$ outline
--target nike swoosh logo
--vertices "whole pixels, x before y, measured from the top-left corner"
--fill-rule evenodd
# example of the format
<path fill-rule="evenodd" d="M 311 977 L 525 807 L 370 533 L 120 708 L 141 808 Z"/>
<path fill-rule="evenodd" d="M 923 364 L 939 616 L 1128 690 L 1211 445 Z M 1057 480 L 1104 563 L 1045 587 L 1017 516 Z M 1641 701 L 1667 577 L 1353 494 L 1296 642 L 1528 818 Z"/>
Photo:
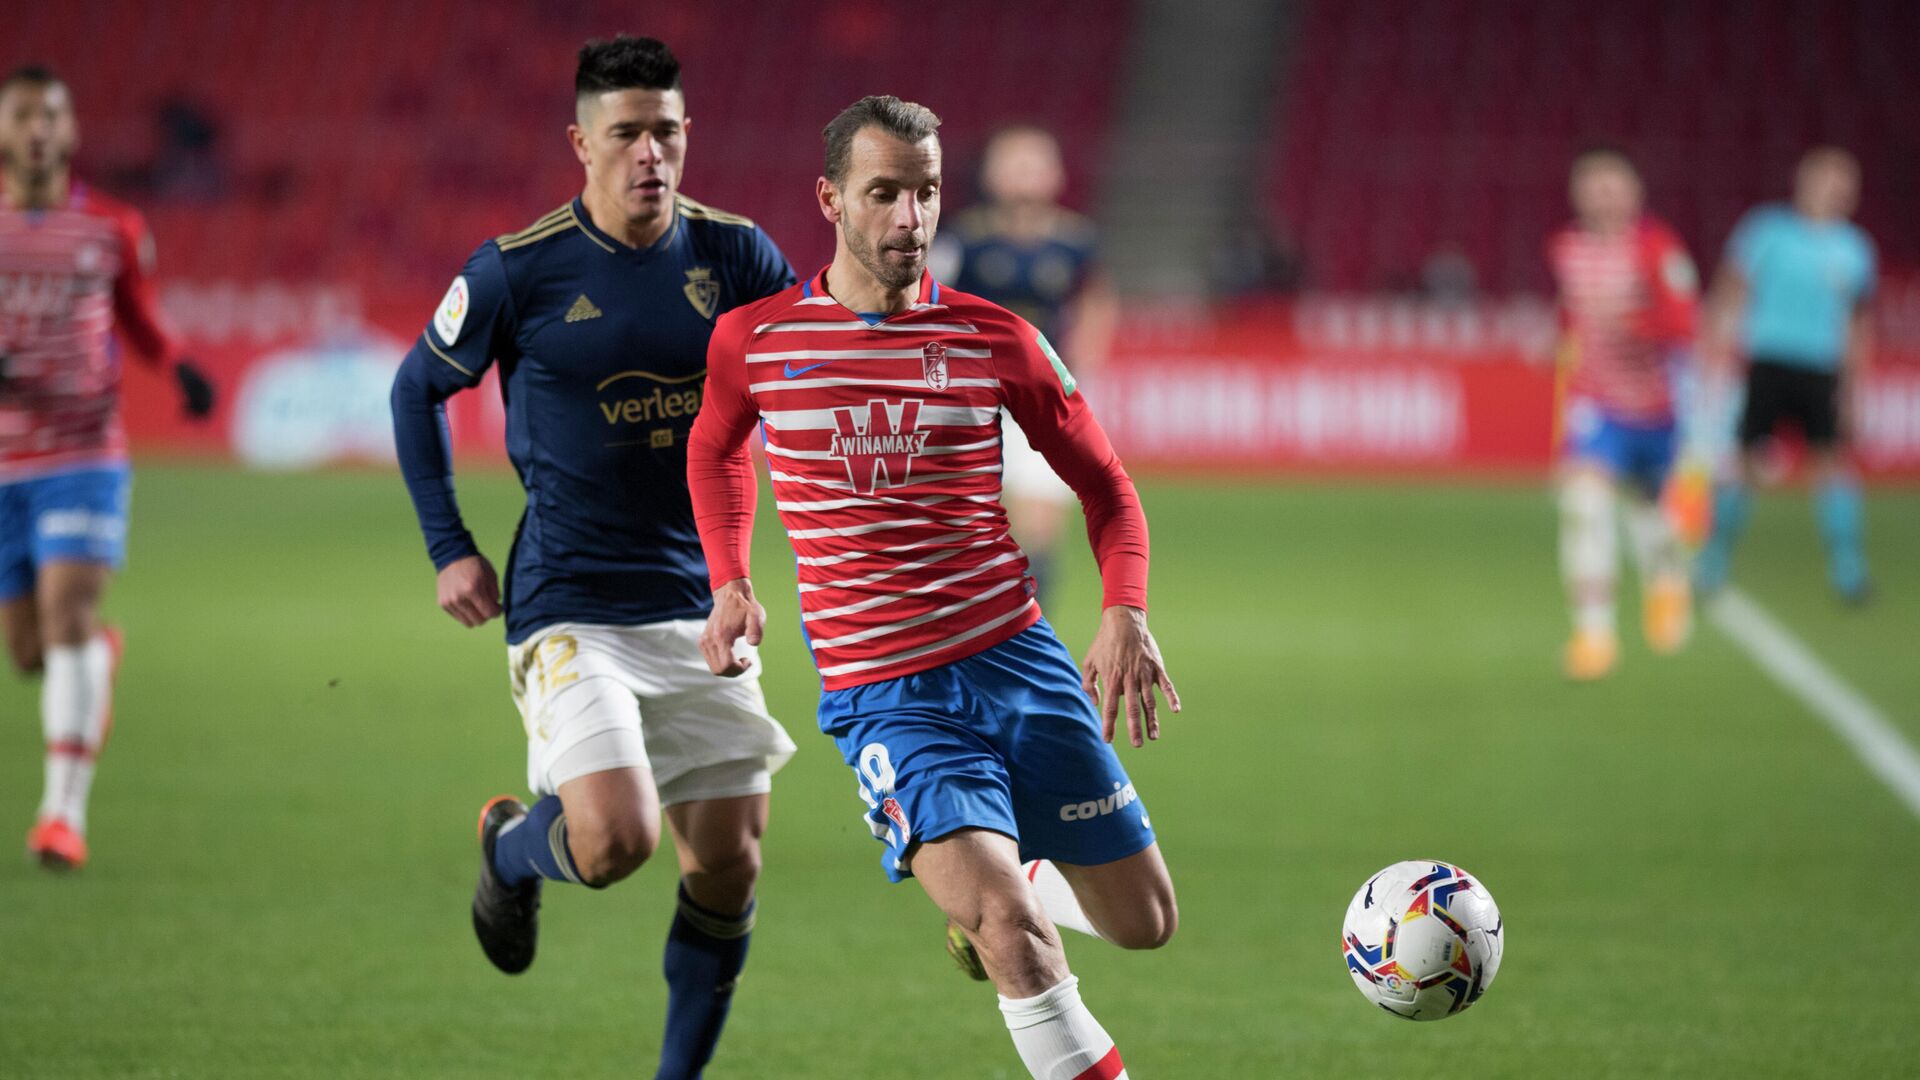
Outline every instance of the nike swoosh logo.
<path fill-rule="evenodd" d="M 834 361 L 828 361 L 796 369 L 790 362 L 783 364 L 783 374 L 785 378 L 792 379 L 818 368 L 826 366 Z"/>

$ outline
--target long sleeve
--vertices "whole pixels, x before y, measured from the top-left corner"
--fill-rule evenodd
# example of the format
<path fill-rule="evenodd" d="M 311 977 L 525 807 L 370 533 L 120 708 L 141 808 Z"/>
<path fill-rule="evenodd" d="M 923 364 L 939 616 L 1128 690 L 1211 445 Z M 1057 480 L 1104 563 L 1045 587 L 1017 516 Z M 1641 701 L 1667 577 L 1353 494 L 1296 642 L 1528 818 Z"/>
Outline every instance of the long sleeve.
<path fill-rule="evenodd" d="M 436 570 L 479 551 L 460 514 L 455 494 L 451 446 L 443 402 L 455 390 L 434 384 L 431 366 L 443 363 L 427 351 L 422 343 L 416 343 L 397 372 L 390 399 L 396 447 L 400 468 Z"/>
<path fill-rule="evenodd" d="M 720 318 L 709 341 L 707 373 L 702 400 L 688 443 L 688 487 L 712 586 L 749 576 L 751 539 L 758 489 L 746 441 L 760 417 L 748 391 L 744 352 L 746 332 L 751 323 L 741 317 L 748 309 L 739 309 Z"/>
<path fill-rule="evenodd" d="M 154 247 L 152 236 L 141 217 L 129 210 L 118 215 L 122 250 L 121 271 L 114 284 L 113 304 L 116 328 L 138 358 L 152 366 L 167 367 L 175 358 L 174 344 L 162 318 L 152 282 Z"/>
<path fill-rule="evenodd" d="M 996 370 L 1005 393 L 1008 411 L 1061 479 L 1078 495 L 1084 511 L 1089 539 L 1102 575 L 1104 606 L 1146 607 L 1149 564 L 1148 526 L 1135 486 L 1070 373 L 1042 334 L 1024 321 L 1016 321 L 1017 344 L 1010 359 L 996 358 Z"/>
<path fill-rule="evenodd" d="M 512 352 L 514 320 L 512 300 L 499 250 L 490 242 L 476 251 L 449 289 L 431 321 L 415 341 L 396 374 L 390 398 L 397 458 L 435 569 L 440 569 L 457 560 L 480 552 L 462 520 L 455 495 L 451 444 L 443 403 L 456 392 L 478 385 L 488 365 Z"/>

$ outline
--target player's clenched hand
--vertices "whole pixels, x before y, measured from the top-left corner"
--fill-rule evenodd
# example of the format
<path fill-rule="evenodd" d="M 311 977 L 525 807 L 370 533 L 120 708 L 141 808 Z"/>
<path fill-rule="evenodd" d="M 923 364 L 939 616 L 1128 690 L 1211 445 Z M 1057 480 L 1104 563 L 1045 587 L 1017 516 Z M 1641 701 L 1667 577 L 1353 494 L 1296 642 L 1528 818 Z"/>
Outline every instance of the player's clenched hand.
<path fill-rule="evenodd" d="M 473 555 L 451 562 L 439 572 L 437 580 L 437 598 L 440 607 L 464 626 L 471 628 L 479 626 L 501 614 L 499 586 L 494 568 L 483 555 Z"/>
<path fill-rule="evenodd" d="M 743 577 L 724 584 L 715 590 L 713 607 L 700 639 L 700 647 L 711 671 L 717 676 L 736 677 L 746 672 L 752 665 L 751 657 L 735 653 L 736 642 L 744 638 L 749 645 L 757 646 L 762 642 L 766 617 L 765 609 L 754 597 L 750 582 Z"/>
<path fill-rule="evenodd" d="M 1141 609 L 1116 605 L 1103 610 L 1101 625 L 1083 663 L 1083 687 L 1102 712 L 1104 740 L 1111 742 L 1115 736 L 1117 718 L 1123 699 L 1131 744 L 1137 748 L 1146 740 L 1157 740 L 1160 732 L 1154 689 L 1157 685 L 1174 713 L 1181 710 L 1178 696 Z"/>

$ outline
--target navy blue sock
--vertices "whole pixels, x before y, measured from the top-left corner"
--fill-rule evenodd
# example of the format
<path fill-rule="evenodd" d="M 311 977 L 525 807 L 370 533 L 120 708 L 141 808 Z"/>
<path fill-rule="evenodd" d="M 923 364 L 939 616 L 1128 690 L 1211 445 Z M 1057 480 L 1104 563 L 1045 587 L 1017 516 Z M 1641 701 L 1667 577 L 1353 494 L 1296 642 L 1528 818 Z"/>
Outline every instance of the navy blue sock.
<path fill-rule="evenodd" d="M 719 915 L 695 903 L 681 884 L 678 907 L 665 949 L 663 967 L 669 991 L 665 1033 L 656 1080 L 694 1080 L 711 1059 L 727 1018 L 736 982 L 745 962 L 755 918 L 755 904 L 738 916 Z"/>
<path fill-rule="evenodd" d="M 504 884 L 513 888 L 535 878 L 580 883 L 581 879 L 568 847 L 566 823 L 561 801 L 557 796 L 549 795 L 539 800 L 521 821 L 496 839 L 493 856 L 494 871 Z"/>

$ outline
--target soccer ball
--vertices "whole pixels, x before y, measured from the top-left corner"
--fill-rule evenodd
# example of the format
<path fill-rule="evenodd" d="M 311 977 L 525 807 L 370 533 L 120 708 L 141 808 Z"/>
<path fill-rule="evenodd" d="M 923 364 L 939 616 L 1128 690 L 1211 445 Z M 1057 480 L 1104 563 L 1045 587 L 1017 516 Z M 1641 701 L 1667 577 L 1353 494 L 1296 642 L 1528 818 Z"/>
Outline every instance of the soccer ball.
<path fill-rule="evenodd" d="M 1397 1016 L 1413 1020 L 1436 1020 L 1461 1012 L 1474 1003 L 1493 982 L 1502 957 L 1504 938 L 1501 914 L 1486 887 L 1460 867 L 1432 861 L 1402 861 L 1385 868 L 1360 887 L 1346 911 L 1342 934 L 1342 951 L 1349 974 L 1368 1001 Z"/>

